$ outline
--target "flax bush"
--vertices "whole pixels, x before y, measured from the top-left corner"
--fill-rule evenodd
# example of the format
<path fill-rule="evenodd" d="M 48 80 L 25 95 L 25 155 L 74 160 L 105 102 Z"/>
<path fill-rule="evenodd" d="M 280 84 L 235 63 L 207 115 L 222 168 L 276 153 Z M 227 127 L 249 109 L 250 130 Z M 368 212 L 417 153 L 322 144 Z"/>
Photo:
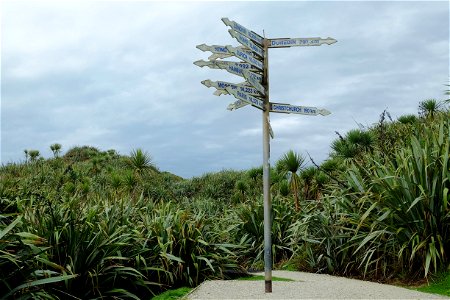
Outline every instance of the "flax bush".
<path fill-rule="evenodd" d="M 414 133 L 404 147 L 400 147 L 387 156 L 382 152 L 376 152 L 365 159 L 366 164 L 352 164 L 343 175 L 344 185 L 336 185 L 323 202 L 315 204 L 308 213 L 294 223 L 290 229 L 291 244 L 297 253 L 307 253 L 306 259 L 309 266 L 316 270 L 351 275 L 362 275 L 374 278 L 388 278 L 398 274 L 410 277 L 425 277 L 448 266 L 450 249 L 450 209 L 448 203 L 450 186 L 449 153 L 450 135 L 449 131 L 450 119 L 448 114 L 443 114 L 432 120 L 424 120 L 414 128 Z"/>

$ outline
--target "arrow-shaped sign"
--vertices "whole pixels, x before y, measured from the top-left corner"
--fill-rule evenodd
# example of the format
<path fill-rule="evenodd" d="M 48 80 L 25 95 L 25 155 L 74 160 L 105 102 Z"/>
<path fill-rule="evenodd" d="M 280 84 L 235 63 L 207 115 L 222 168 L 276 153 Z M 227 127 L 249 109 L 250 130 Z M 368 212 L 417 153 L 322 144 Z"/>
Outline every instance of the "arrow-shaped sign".
<path fill-rule="evenodd" d="M 256 67 L 262 71 L 264 67 L 262 62 L 258 60 L 244 52 L 239 49 L 235 48 L 231 46 L 227 46 L 227 48 L 229 52 L 234 54 L 236 57 L 241 59 L 247 62 Z"/>
<path fill-rule="evenodd" d="M 213 61 L 218 60 L 216 59 L 220 59 L 227 58 L 233 56 L 232 54 L 222 54 L 214 53 L 208 57 L 208 60 Z"/>
<path fill-rule="evenodd" d="M 262 57 L 264 57 L 264 53 L 263 49 L 258 46 L 251 41 L 246 37 L 235 31 L 231 29 L 230 28 L 229 32 L 231 36 L 237 39 L 237 41 L 255 53 Z"/>
<path fill-rule="evenodd" d="M 262 83 L 262 76 L 253 72 L 243 69 L 237 66 L 228 66 L 225 70 L 233 74 L 243 77 L 248 80 L 250 79 L 252 81 L 248 81 L 263 94 L 265 94 L 264 89 L 260 83 L 261 81 Z"/>
<path fill-rule="evenodd" d="M 240 100 L 238 100 L 228 105 L 227 110 L 233 111 L 234 110 L 241 108 L 248 105 L 248 103 L 244 101 Z"/>
<path fill-rule="evenodd" d="M 265 89 L 261 84 L 262 76 L 246 70 L 243 70 L 243 77 L 255 88 L 262 94 L 265 95 Z"/>
<path fill-rule="evenodd" d="M 296 106 L 288 104 L 276 103 L 270 103 L 270 112 L 283 113 L 290 113 L 307 115 L 311 115 L 315 116 L 320 114 L 324 116 L 330 114 L 329 110 L 323 109 L 319 109 L 316 107 Z"/>
<path fill-rule="evenodd" d="M 230 66 L 235 66 L 248 70 L 253 70 L 257 71 L 257 70 L 254 66 L 249 63 L 243 62 L 222 61 L 209 61 L 199 60 L 195 62 L 194 63 L 194 64 L 200 67 L 208 66 L 209 67 L 213 69 L 225 69 L 229 67 Z"/>
<path fill-rule="evenodd" d="M 224 58 L 229 57 L 234 55 L 228 51 L 227 46 L 217 45 L 211 45 L 201 44 L 196 46 L 199 50 L 204 51 L 209 51 L 213 53 L 214 54 L 209 57 L 213 60 L 217 58 Z M 245 52 L 250 55 L 254 54 L 247 48 L 243 46 L 239 46 L 235 48 L 237 48 L 242 51 Z"/>
<path fill-rule="evenodd" d="M 241 92 L 237 90 L 233 90 L 231 87 L 227 87 L 226 90 L 232 95 L 236 98 L 243 101 L 248 103 L 249 104 L 262 110 L 263 110 L 264 104 L 264 102 L 260 99 L 254 97 L 246 93 Z"/>
<path fill-rule="evenodd" d="M 225 88 L 227 87 L 231 87 L 233 89 L 250 94 L 258 96 L 260 95 L 259 91 L 253 87 L 246 85 L 246 82 L 240 84 L 236 84 L 228 82 L 218 81 L 215 82 L 208 79 L 208 80 L 201 81 L 201 83 L 208 87 L 213 87 L 217 89 L 217 91 L 213 94 L 219 96 L 222 94 L 228 94 L 228 93 Z"/>
<path fill-rule="evenodd" d="M 209 51 L 213 53 L 222 54 L 230 54 L 226 47 L 228 46 L 216 45 L 212 45 L 200 44 L 195 47 L 202 51 Z M 239 46 L 243 51 L 245 47 L 241 46 Z"/>
<path fill-rule="evenodd" d="M 246 78 L 251 78 L 252 85 L 259 90 L 255 85 L 262 81 L 262 76 L 253 72 L 247 70 L 240 67 L 236 65 L 218 65 L 216 64 L 217 67 L 225 70 L 232 74 L 240 76 Z M 202 61 L 197 61 L 193 64 L 199 65 L 203 65 L 208 62 Z M 262 92 L 263 94 L 264 90 L 262 87 Z M 245 73 L 246 75 L 243 74 Z"/>
<path fill-rule="evenodd" d="M 268 47 L 271 48 L 280 48 L 296 46 L 319 46 L 323 44 L 327 44 L 330 45 L 337 42 L 338 41 L 334 39 L 329 37 L 325 39 L 323 39 L 318 37 L 316 38 L 285 38 L 275 39 L 271 39 L 270 38 Z"/>
<path fill-rule="evenodd" d="M 236 21 L 231 21 L 227 18 L 222 18 L 222 20 L 225 24 L 225 25 L 229 26 L 236 31 L 251 39 L 252 40 L 262 46 L 263 44 L 263 37 L 262 37 L 254 32 L 235 22 Z"/>
<path fill-rule="evenodd" d="M 270 122 L 269 118 L 267 118 L 267 122 L 269 129 L 269 134 L 272 139 L 274 139 L 274 135 Z"/>

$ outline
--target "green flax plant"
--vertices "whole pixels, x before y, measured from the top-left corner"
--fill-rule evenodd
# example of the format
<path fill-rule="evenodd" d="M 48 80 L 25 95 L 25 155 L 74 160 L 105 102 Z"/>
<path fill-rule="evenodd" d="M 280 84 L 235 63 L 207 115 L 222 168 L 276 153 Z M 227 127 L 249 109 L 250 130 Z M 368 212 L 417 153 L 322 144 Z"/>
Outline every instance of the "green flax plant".
<path fill-rule="evenodd" d="M 264 256 L 264 208 L 261 197 L 258 201 L 249 201 L 239 206 L 235 207 L 237 217 L 238 217 L 237 223 L 233 230 L 236 241 L 242 238 L 246 241 L 246 251 L 243 264 L 251 269 L 258 269 L 262 264 Z M 296 219 L 299 215 L 298 211 L 293 210 L 291 204 L 287 201 L 286 197 L 280 196 L 274 196 L 272 203 L 272 246 L 273 260 L 274 264 L 280 263 L 289 258 L 292 253 L 291 249 L 288 244 L 288 228 Z"/>
<path fill-rule="evenodd" d="M 9 222 L 5 220 L 9 219 L 4 215 L 0 215 L 0 297 L 3 299 L 13 298 L 18 299 L 54 299 L 52 295 L 42 287 L 49 284 L 63 284 L 77 276 L 75 275 L 61 274 L 52 270 L 56 267 L 60 267 L 49 260 L 45 252 L 48 248 L 44 239 L 34 234 L 28 232 L 20 231 L 20 228 L 23 223 L 21 215 Z"/>
<path fill-rule="evenodd" d="M 81 201 L 77 196 L 60 202 L 43 199 L 37 203 L 29 203 L 23 208 L 21 229 L 24 233 L 18 235 L 29 237 L 39 241 L 40 247 L 32 247 L 33 254 L 31 272 L 23 274 L 23 282 L 19 281 L 16 286 L 10 285 L 11 289 L 9 293 L 16 297 L 39 293 L 45 293 L 59 298 L 78 299 L 109 297 L 136 297 L 136 295 L 151 295 L 150 291 L 152 284 L 135 267 L 134 259 L 144 251 L 136 246 L 138 238 L 128 229 L 134 225 L 129 220 L 134 209 L 124 205 L 111 204 L 98 198 L 90 202 Z M 19 263 L 19 269 L 23 269 L 23 264 Z"/>
<path fill-rule="evenodd" d="M 149 269 L 147 276 L 151 279 L 159 282 L 166 287 L 174 287 L 186 285 L 195 286 L 206 279 L 221 278 L 226 278 L 229 271 L 242 271 L 237 262 L 239 250 L 243 246 L 226 243 L 222 243 L 219 237 L 221 233 L 213 231 L 215 220 L 207 217 L 204 213 L 200 211 L 193 213 L 188 210 L 180 209 L 171 203 L 161 203 L 152 209 L 141 214 L 143 227 L 141 231 L 144 238 L 143 248 L 149 250 L 157 255 L 157 263 L 158 269 Z"/>
<path fill-rule="evenodd" d="M 425 277 L 432 271 L 436 272 L 446 264 L 450 250 L 450 211 L 448 203 L 450 184 L 449 158 L 450 138 L 449 126 L 450 120 L 443 117 L 439 122 L 430 123 L 426 122 L 417 128 L 417 136 L 412 136 L 409 147 L 398 152 L 396 156 L 396 161 L 384 166 L 379 166 L 375 169 L 378 180 L 374 182 L 373 188 L 383 195 L 384 205 L 392 215 L 391 220 L 397 229 L 397 239 L 400 245 L 399 256 L 405 263 L 410 262 L 408 271 L 412 272 L 420 270 Z"/>
<path fill-rule="evenodd" d="M 450 187 L 449 158 L 449 120 L 442 119 L 439 123 L 426 122 L 417 127 L 416 135 L 412 136 L 408 147 L 402 149 L 396 152 L 395 159 L 386 162 L 381 159 L 374 159 L 374 165 L 369 169 L 349 172 L 349 180 L 356 186 L 362 187 L 366 185 L 369 192 L 374 193 L 376 197 L 372 197 L 371 204 L 361 217 L 359 223 L 358 232 L 359 240 L 354 238 L 359 244 L 355 252 L 366 253 L 374 253 L 389 247 L 385 254 L 374 257 L 364 255 L 361 259 L 361 263 L 367 271 L 369 265 L 378 263 L 397 256 L 397 271 L 403 272 L 416 276 L 427 276 L 432 272 L 436 272 L 448 263 L 447 258 L 449 250 L 449 217 L 448 196 Z M 363 223 L 371 223 L 370 231 L 359 235 Z M 370 176 L 370 181 L 363 182 L 361 175 Z"/>
<path fill-rule="evenodd" d="M 360 275 L 384 279 L 400 274 L 412 277 L 425 277 L 447 267 L 450 248 L 450 211 L 448 203 L 450 185 L 449 152 L 450 135 L 449 131 L 450 119 L 445 115 L 440 115 L 434 120 L 425 120 L 414 128 L 414 133 L 404 147 L 394 148 L 387 160 L 385 153 L 376 151 L 364 158 L 364 168 L 359 164 L 350 165 L 341 178 L 346 183 L 328 194 L 325 202 L 314 205 L 311 214 L 305 215 L 290 227 L 291 243 L 297 254 L 307 253 L 307 262 L 315 270 L 351 275 Z"/>

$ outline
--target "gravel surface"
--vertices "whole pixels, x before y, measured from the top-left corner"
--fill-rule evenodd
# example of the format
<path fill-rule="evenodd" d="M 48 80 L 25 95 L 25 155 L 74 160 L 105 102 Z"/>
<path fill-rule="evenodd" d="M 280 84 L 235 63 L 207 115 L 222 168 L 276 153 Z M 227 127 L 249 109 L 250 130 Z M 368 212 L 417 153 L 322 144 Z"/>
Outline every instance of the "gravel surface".
<path fill-rule="evenodd" d="M 293 282 L 273 281 L 273 293 L 264 293 L 264 281 L 217 280 L 204 282 L 197 288 L 187 296 L 187 299 L 450 299 L 444 296 L 425 293 L 394 286 L 327 275 L 306 273 L 302 272 L 273 271 L 273 276 L 293 279 Z M 264 275 L 264 273 L 256 273 L 256 275 Z"/>

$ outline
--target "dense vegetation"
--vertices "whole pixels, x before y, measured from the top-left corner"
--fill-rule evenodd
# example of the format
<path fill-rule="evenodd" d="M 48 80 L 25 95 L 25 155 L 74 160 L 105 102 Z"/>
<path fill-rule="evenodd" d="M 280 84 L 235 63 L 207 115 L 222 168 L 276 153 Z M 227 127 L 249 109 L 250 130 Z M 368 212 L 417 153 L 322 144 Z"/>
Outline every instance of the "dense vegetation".
<path fill-rule="evenodd" d="M 37 150 L 25 150 L 25 162 L 3 165 L 0 170 L 0 297 L 19 299 L 82 299 L 108 297 L 147 299 L 167 289 L 183 286 L 195 286 L 205 279 L 238 277 L 247 269 L 263 269 L 263 233 L 262 168 L 239 171 L 226 170 L 186 180 L 169 173 L 159 171 L 148 153 L 138 149 L 127 156 L 117 154 L 114 150 L 103 151 L 87 146 L 71 148 L 61 156 L 62 145 L 52 144 L 53 158 L 43 159 Z M 273 199 L 273 260 L 276 267 L 361 277 L 374 280 L 403 279 L 419 279 L 446 269 L 450 262 L 450 210 L 449 206 L 450 172 L 449 168 L 450 114 L 444 104 L 430 99 L 419 104 L 419 115 L 409 115 L 393 120 L 386 111 L 381 114 L 379 123 L 367 128 L 361 127 L 339 136 L 332 144 L 330 157 L 320 165 L 305 166 L 305 156 L 290 150 L 275 163 L 271 171 L 271 191 Z"/>

